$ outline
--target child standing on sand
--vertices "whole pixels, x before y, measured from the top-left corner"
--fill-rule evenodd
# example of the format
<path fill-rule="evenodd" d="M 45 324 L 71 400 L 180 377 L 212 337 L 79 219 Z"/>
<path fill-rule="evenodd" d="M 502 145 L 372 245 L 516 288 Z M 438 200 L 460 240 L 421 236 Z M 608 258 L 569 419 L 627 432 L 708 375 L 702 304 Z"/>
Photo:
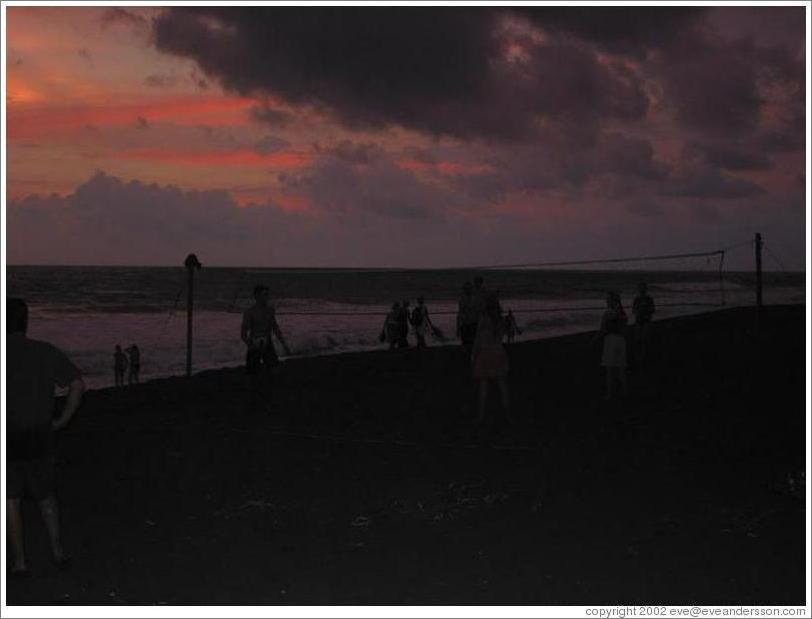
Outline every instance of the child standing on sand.
<path fill-rule="evenodd" d="M 620 382 L 623 397 L 628 394 L 626 375 L 626 343 L 625 332 L 627 324 L 627 318 L 622 306 L 620 295 L 614 291 L 609 291 L 606 300 L 607 308 L 603 315 L 598 336 L 603 335 L 602 366 L 606 367 L 606 401 L 614 396 L 615 383 Z"/>

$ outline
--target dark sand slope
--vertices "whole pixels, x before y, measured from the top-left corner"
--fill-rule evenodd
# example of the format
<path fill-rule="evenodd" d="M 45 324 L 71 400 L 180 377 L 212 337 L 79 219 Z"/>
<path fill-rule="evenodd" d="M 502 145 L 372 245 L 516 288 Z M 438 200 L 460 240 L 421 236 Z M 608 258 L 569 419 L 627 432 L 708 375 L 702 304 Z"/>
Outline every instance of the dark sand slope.
<path fill-rule="evenodd" d="M 42 527 L 31 505 L 27 506 L 27 535 L 33 576 L 25 582 L 9 582 L 8 603 L 409 604 L 441 603 L 612 604 L 804 604 L 804 505 L 800 497 L 787 492 L 786 474 L 803 469 L 805 443 L 804 366 L 805 319 L 803 306 L 767 308 L 758 338 L 753 310 L 737 309 L 657 323 L 657 356 L 649 372 L 633 374 L 633 396 L 626 404 L 604 405 L 598 346 L 583 335 L 515 345 L 511 350 L 513 401 L 522 426 L 504 430 L 498 422 L 485 436 L 476 436 L 470 423 L 475 395 L 458 348 L 431 349 L 424 354 L 365 353 L 289 361 L 279 376 L 276 415 L 247 414 L 240 370 L 208 371 L 189 380 L 168 379 L 126 389 L 91 392 L 72 426 L 60 437 L 60 486 L 66 542 L 76 561 L 69 571 L 60 574 L 49 563 Z M 312 439 L 306 433 L 354 440 Z"/>

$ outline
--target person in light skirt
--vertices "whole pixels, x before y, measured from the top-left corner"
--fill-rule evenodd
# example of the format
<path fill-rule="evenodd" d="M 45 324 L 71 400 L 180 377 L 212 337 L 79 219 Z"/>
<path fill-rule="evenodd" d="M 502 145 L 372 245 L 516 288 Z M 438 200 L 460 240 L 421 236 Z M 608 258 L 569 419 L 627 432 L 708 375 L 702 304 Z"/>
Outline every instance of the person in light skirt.
<path fill-rule="evenodd" d="M 606 368 L 606 392 L 605 399 L 609 400 L 615 395 L 615 386 L 619 384 L 623 396 L 629 395 L 626 375 L 627 357 L 626 330 L 628 320 L 622 305 L 619 293 L 611 290 L 607 295 L 606 300 L 607 308 L 602 317 L 599 335 L 603 335 L 603 345 L 601 365 Z"/>
<path fill-rule="evenodd" d="M 489 381 L 495 381 L 501 396 L 503 411 L 508 422 L 516 423 L 511 413 L 507 378 L 509 370 L 508 356 L 502 343 L 505 333 L 505 326 L 499 303 L 498 297 L 492 294 L 487 297 L 484 303 L 484 310 L 481 315 L 478 323 L 476 335 L 473 343 L 471 359 L 473 377 L 479 381 L 479 400 L 477 424 L 482 425 L 485 420 L 485 408 L 487 400 Z"/>

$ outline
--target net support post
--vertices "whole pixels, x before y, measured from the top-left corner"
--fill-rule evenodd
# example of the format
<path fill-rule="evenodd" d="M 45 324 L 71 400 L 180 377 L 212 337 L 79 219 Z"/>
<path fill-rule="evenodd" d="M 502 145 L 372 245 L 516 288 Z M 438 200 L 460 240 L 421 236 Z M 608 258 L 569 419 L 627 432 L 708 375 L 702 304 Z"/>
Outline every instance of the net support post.
<path fill-rule="evenodd" d="M 726 305 L 726 301 L 724 279 L 724 264 L 726 252 L 722 249 L 720 252 L 720 258 L 718 270 L 719 276 L 719 280 L 721 296 L 721 304 L 722 306 Z"/>
<path fill-rule="evenodd" d="M 192 368 L 193 321 L 194 283 L 194 272 L 202 266 L 195 254 L 189 254 L 185 260 L 184 265 L 187 270 L 188 281 L 187 292 L 188 290 L 187 303 L 187 344 L 186 367 L 186 376 L 191 377 Z"/>
<path fill-rule="evenodd" d="M 755 255 L 756 277 L 756 304 L 760 314 L 763 305 L 762 286 L 762 237 L 760 233 L 755 233 Z"/>

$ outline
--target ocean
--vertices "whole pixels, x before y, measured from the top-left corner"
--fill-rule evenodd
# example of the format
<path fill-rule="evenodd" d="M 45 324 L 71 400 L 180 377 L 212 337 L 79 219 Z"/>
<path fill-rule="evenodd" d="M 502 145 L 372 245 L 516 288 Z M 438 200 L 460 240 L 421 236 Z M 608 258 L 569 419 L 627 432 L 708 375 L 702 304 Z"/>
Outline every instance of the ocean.
<path fill-rule="evenodd" d="M 469 270 L 203 268 L 195 273 L 193 371 L 242 365 L 245 352 L 240 336 L 241 313 L 252 303 L 252 287 L 259 282 L 269 286 L 279 323 L 295 357 L 381 349 L 385 347 L 378 339 L 385 315 L 393 302 L 424 296 L 433 322 L 447 338 L 429 345 L 455 345 L 455 311 L 461 284 L 476 274 Z M 112 356 L 116 343 L 125 348 L 134 343 L 141 349 L 141 380 L 184 374 L 186 356 L 186 271 L 182 268 L 8 266 L 7 295 L 24 298 L 30 306 L 29 337 L 49 341 L 64 350 L 82 370 L 89 388 L 101 388 L 113 385 Z M 514 310 L 521 333 L 519 341 L 597 329 L 607 289 L 620 290 L 625 307 L 630 308 L 638 281 L 647 281 L 661 318 L 754 303 L 754 274 L 725 272 L 722 277 L 712 264 L 701 270 L 647 270 L 503 269 L 478 271 L 489 290 L 498 290 L 503 308 Z M 803 273 L 765 273 L 764 303 L 803 303 L 805 299 Z"/>

